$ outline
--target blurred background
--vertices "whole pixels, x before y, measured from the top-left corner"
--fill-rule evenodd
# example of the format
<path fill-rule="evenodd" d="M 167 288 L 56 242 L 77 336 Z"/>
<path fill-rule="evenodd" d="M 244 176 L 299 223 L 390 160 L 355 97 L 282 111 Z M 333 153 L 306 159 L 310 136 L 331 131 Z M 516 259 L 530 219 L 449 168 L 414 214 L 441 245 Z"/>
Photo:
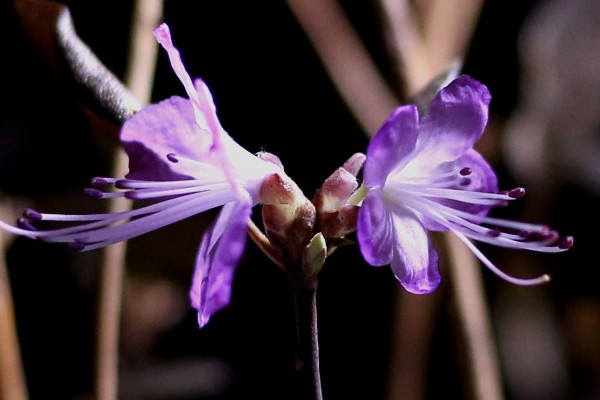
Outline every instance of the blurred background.
<path fill-rule="evenodd" d="M 594 245 L 600 178 L 600 2 L 596 0 L 534 0 L 517 2 L 485 1 L 462 70 L 487 85 L 493 95 L 489 126 L 478 147 L 498 172 L 501 188 L 527 187 L 528 196 L 493 215 L 545 223 L 577 239 L 572 251 L 554 256 L 481 247 L 499 267 L 516 276 L 552 275 L 552 283 L 537 287 L 515 287 L 481 268 L 501 367 L 505 399 L 600 399 L 600 301 Z M 294 398 L 295 326 L 291 293 L 286 276 L 250 243 L 236 275 L 231 305 L 200 331 L 187 297 L 201 232 L 214 215 L 209 212 L 129 241 L 123 299 L 120 352 L 120 399 L 181 399 Z M 252 152 L 266 150 L 280 157 L 288 173 L 309 197 L 353 152 L 365 152 L 368 138 L 334 87 L 313 47 L 285 2 L 223 2 L 165 2 L 163 20 L 168 23 L 191 77 L 201 76 L 211 88 L 223 127 L 241 144 Z M 355 245 L 336 250 L 323 269 L 318 294 L 321 367 L 324 399 L 409 399 L 472 398 L 465 373 L 464 343 L 457 324 L 455 299 L 446 270 L 441 288 L 427 299 L 399 294 L 400 286 L 388 269 L 367 266 Z M 70 213 L 100 212 L 105 204 L 82 194 L 91 177 L 108 175 L 112 151 L 118 144 L 118 126 L 75 85 L 62 61 L 49 62 L 53 41 L 50 35 L 44 48 L 22 25 L 11 2 L 4 1 L 0 17 L 4 51 L 0 65 L 4 101 L 0 115 L 0 192 L 14 210 L 32 207 L 49 212 Z M 7 236 L 6 259 L 29 398 L 92 399 L 100 252 L 74 253 L 63 246 Z M 124 77 L 133 1 L 72 1 L 66 1 L 79 36 L 117 77 Z M 395 95 L 405 98 L 377 1 L 339 2 Z M 409 366 L 412 354 L 393 352 L 398 340 L 416 329 L 409 319 L 396 319 L 400 301 L 410 301 L 414 318 L 432 312 L 432 328 L 422 342 L 426 347 L 421 389 L 395 397 L 395 357 L 404 357 Z M 184 93 L 164 54 L 159 52 L 152 101 Z"/>

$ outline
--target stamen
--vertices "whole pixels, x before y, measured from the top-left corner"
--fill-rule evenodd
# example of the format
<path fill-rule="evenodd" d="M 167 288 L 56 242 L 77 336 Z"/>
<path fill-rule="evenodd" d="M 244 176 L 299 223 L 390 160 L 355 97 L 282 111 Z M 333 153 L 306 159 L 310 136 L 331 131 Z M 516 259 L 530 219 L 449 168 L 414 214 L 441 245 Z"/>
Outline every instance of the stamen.
<path fill-rule="evenodd" d="M 386 190 L 390 190 L 397 194 L 409 193 L 423 198 L 430 197 L 460 201 L 461 202 L 482 205 L 496 206 L 499 202 L 499 200 L 512 200 L 512 198 L 507 195 L 498 193 L 474 192 L 457 189 L 439 188 L 422 185 L 402 184 L 400 185 L 386 186 Z"/>
<path fill-rule="evenodd" d="M 215 196 L 207 198 L 205 197 L 194 197 L 190 200 L 179 205 L 162 210 L 154 214 L 143 217 L 126 223 L 121 225 L 107 227 L 96 231 L 86 232 L 78 238 L 86 243 L 85 251 L 92 250 L 135 237 L 148 232 L 192 216 L 205 211 L 227 203 L 235 199 L 232 192 L 220 193 L 215 193 L 209 192 Z"/>
<path fill-rule="evenodd" d="M 465 176 L 467 176 L 471 174 L 472 173 L 472 169 L 468 167 L 464 167 L 459 171 L 460 175 Z"/>
<path fill-rule="evenodd" d="M 172 188 L 197 187 L 208 187 L 215 184 L 225 183 L 223 179 L 219 179 L 220 177 L 211 176 L 201 179 L 178 180 L 170 181 L 155 181 L 133 180 L 129 180 L 125 179 L 119 180 L 115 183 L 115 187 L 119 189 L 142 189 L 151 188 L 155 189 L 164 188 Z"/>
<path fill-rule="evenodd" d="M 84 193 L 88 196 L 95 198 L 102 198 L 104 193 L 104 192 L 94 188 L 85 188 L 84 191 Z"/>
<path fill-rule="evenodd" d="M 178 163 L 179 161 L 176 154 L 174 153 L 168 153 L 166 157 L 170 162 L 174 163 Z"/>
<path fill-rule="evenodd" d="M 31 220 L 38 221 L 42 220 L 42 214 L 37 211 L 30 208 L 24 210 L 23 215 L 26 218 Z"/>
<path fill-rule="evenodd" d="M 212 190 L 225 188 L 229 185 L 226 183 L 221 183 L 221 184 L 201 186 L 197 186 L 169 189 L 158 190 L 153 188 L 149 189 L 140 189 L 132 191 L 126 192 L 125 195 L 126 198 L 134 200 L 140 200 L 145 199 L 179 195 L 202 192 Z"/>
<path fill-rule="evenodd" d="M 490 229 L 486 231 L 486 234 L 491 237 L 499 237 L 501 235 L 501 231 L 498 229 Z"/>
<path fill-rule="evenodd" d="M 83 242 L 75 240 L 77 241 L 75 241 L 68 243 L 68 247 L 75 251 L 80 251 L 84 250 L 86 246 Z"/>
<path fill-rule="evenodd" d="M 22 229 L 24 229 L 30 231 L 37 231 L 37 228 L 36 228 L 32 225 L 30 221 L 25 218 L 22 217 L 17 220 L 17 226 Z"/>
<path fill-rule="evenodd" d="M 125 194 L 121 192 L 104 192 L 94 188 L 84 188 L 84 193 L 89 196 L 95 198 L 100 198 L 104 199 L 109 198 L 123 197 Z"/>
<path fill-rule="evenodd" d="M 562 239 L 558 246 L 561 249 L 565 250 L 569 249 L 573 246 L 574 242 L 574 240 L 573 236 L 567 236 Z"/>
<path fill-rule="evenodd" d="M 525 189 L 521 187 L 520 187 L 512 189 L 508 192 L 508 196 L 515 199 L 522 198 L 524 195 L 525 197 Z"/>
<path fill-rule="evenodd" d="M 512 277 L 499 269 L 486 257 L 481 252 L 474 244 L 461 233 L 453 229 L 454 234 L 476 255 L 478 259 L 490 269 L 494 273 L 498 276 L 507 281 L 517 285 L 526 286 L 536 285 L 549 282 L 550 280 L 549 275 L 545 274 L 536 278 L 526 279 Z"/>
<path fill-rule="evenodd" d="M 116 182 L 117 180 L 116 178 L 102 177 L 96 177 L 92 178 L 91 183 L 94 186 L 105 186 Z"/>

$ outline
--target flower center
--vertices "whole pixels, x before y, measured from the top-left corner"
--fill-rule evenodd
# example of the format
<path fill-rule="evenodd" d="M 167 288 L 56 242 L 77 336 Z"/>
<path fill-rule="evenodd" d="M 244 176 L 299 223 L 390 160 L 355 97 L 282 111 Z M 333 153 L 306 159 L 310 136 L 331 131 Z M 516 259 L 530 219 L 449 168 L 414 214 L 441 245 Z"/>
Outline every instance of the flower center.
<path fill-rule="evenodd" d="M 563 251 L 573 246 L 573 238 L 569 236 L 561 239 L 558 233 L 545 225 L 532 224 L 490 217 L 486 215 L 490 208 L 505 206 L 510 201 L 523 197 L 525 193 L 524 188 L 517 188 L 507 191 L 492 193 L 470 189 L 472 170 L 469 168 L 455 169 L 425 176 L 403 178 L 397 175 L 388 180 L 383 189 L 383 199 L 386 204 L 399 204 L 415 212 L 428 227 L 433 225 L 428 221 L 432 221 L 457 235 L 486 266 L 506 280 L 521 285 L 539 284 L 548 280 L 546 275 L 532 279 L 520 279 L 509 276 L 500 270 L 479 251 L 470 240 L 474 240 L 502 247 L 531 250 L 550 253 Z"/>

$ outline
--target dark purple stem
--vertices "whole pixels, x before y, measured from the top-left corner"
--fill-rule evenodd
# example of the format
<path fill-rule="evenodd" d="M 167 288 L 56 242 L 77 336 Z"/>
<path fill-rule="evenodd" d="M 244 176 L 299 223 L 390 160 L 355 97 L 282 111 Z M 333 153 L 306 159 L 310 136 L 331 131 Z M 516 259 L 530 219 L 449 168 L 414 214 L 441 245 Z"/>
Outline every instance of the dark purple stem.
<path fill-rule="evenodd" d="M 298 344 L 298 349 L 296 369 L 297 369 L 299 381 L 299 398 L 310 400 L 323 400 L 322 394 L 319 361 L 319 352 L 317 318 L 316 289 L 316 281 L 307 284 L 300 279 L 292 277 L 290 273 L 294 293 L 294 297 L 296 309 L 296 316 Z"/>

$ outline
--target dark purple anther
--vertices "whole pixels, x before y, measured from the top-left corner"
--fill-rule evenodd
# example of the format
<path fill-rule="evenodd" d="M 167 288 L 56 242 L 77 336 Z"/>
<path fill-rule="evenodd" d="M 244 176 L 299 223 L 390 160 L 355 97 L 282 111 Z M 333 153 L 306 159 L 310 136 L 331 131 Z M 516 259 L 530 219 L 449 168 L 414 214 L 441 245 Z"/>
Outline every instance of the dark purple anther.
<path fill-rule="evenodd" d="M 501 235 L 501 231 L 498 229 L 488 229 L 490 230 L 486 231 L 486 235 L 492 237 L 499 237 Z"/>
<path fill-rule="evenodd" d="M 508 196 L 509 196 L 515 199 L 522 198 L 525 194 L 525 189 L 521 187 L 520 187 L 512 189 L 508 192 Z"/>
<path fill-rule="evenodd" d="M 98 198 L 102 198 L 103 196 L 103 192 L 97 189 L 93 188 L 87 188 L 83 190 L 85 194 L 91 197 Z"/>
<path fill-rule="evenodd" d="M 463 178 L 462 180 L 461 178 L 460 185 L 463 186 L 469 186 L 472 182 L 473 181 L 469 178 Z"/>
<path fill-rule="evenodd" d="M 468 167 L 465 167 L 461 169 L 459 173 L 463 176 L 467 176 L 471 174 L 472 173 L 472 169 Z"/>
<path fill-rule="evenodd" d="M 115 188 L 122 189 L 126 189 L 126 182 L 128 182 L 124 179 L 120 179 L 115 182 Z"/>
<path fill-rule="evenodd" d="M 573 246 L 574 242 L 574 238 L 571 236 L 566 236 L 568 237 L 564 237 L 560 242 L 558 246 L 561 249 L 569 249 Z"/>
<path fill-rule="evenodd" d="M 167 156 L 166 156 L 169 161 L 173 163 L 178 163 L 179 161 L 176 154 L 174 153 L 168 153 Z"/>
<path fill-rule="evenodd" d="M 19 228 L 31 231 L 37 231 L 37 229 L 32 225 L 28 219 L 24 218 L 19 218 L 17 221 L 17 225 Z"/>
<path fill-rule="evenodd" d="M 109 184 L 108 180 L 104 179 L 106 178 L 99 177 L 95 177 L 91 179 L 91 184 L 94 186 L 105 186 Z"/>
<path fill-rule="evenodd" d="M 23 216 L 26 218 L 30 220 L 39 221 L 43 219 L 42 216 L 42 214 L 33 209 L 29 208 L 25 210 L 24 209 Z"/>
<path fill-rule="evenodd" d="M 80 251 L 84 249 L 85 248 L 85 244 L 83 242 L 77 241 L 73 241 L 68 244 L 69 248 L 76 251 Z"/>

